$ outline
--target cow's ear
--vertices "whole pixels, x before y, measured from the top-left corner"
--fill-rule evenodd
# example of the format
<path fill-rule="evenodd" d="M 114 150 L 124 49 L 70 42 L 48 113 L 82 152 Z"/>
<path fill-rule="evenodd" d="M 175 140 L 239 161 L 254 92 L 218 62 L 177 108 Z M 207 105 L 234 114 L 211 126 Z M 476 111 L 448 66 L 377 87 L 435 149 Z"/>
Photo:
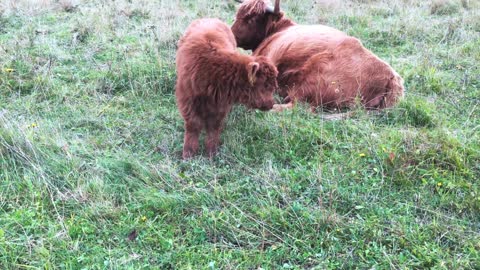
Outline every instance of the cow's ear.
<path fill-rule="evenodd" d="M 256 75 L 260 67 L 260 64 L 257 62 L 250 62 L 247 66 L 248 79 L 251 86 L 253 86 L 256 80 Z"/>

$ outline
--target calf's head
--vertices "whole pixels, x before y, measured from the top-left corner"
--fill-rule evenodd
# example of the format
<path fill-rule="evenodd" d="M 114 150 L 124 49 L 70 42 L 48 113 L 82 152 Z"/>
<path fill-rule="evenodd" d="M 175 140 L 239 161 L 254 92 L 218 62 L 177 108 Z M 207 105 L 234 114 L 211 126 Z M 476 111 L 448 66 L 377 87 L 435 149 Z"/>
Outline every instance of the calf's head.
<path fill-rule="evenodd" d="M 242 4 L 237 12 L 235 21 L 231 28 L 231 29 L 235 36 L 238 46 L 244 49 L 251 50 L 255 50 L 266 37 L 268 25 L 271 21 L 277 19 L 281 16 L 280 11 L 280 0 L 275 0 L 275 6 L 272 7 L 269 0 L 247 0 L 243 1 L 237 0 L 237 2 L 241 2 Z"/>
<path fill-rule="evenodd" d="M 247 71 L 248 89 L 241 90 L 240 99 L 241 103 L 249 107 L 266 111 L 272 109 L 275 102 L 274 99 L 273 94 L 278 87 L 277 80 L 278 72 L 275 66 L 264 56 L 254 57 L 254 61 L 247 64 L 246 67 Z"/>

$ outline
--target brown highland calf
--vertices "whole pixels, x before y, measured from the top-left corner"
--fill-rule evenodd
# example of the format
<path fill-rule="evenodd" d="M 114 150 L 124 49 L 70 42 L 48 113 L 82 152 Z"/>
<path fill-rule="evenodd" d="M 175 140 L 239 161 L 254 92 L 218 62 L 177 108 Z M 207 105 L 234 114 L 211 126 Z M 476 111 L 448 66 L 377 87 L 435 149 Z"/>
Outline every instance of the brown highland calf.
<path fill-rule="evenodd" d="M 277 87 L 276 78 L 278 74 L 276 67 L 265 57 L 261 56 L 254 57 L 238 53 L 235 39 L 228 25 L 217 19 L 200 19 L 192 22 L 179 42 L 179 46 L 176 57 L 177 78 L 176 87 L 177 105 L 185 121 L 185 129 L 183 153 L 183 159 L 191 157 L 199 150 L 199 136 L 202 130 L 206 130 L 205 146 L 209 157 L 213 156 L 216 152 L 220 142 L 220 135 L 224 120 L 235 103 L 240 103 L 252 108 L 257 108 L 261 110 L 271 110 L 274 104 L 273 94 Z"/>
<path fill-rule="evenodd" d="M 247 0 L 238 2 L 243 2 L 236 15 L 236 20 L 231 28 L 234 34 L 239 47 L 253 50 L 253 56 L 266 56 L 274 63 L 278 70 L 279 95 L 292 102 L 296 100 L 308 102 L 314 107 L 319 107 L 334 109 L 354 106 L 357 96 L 363 106 L 369 109 L 378 109 L 394 106 L 404 94 L 403 80 L 390 66 L 364 47 L 360 41 L 336 29 L 322 25 L 299 25 L 284 16 L 280 9 L 280 0 L 275 0 L 275 7 L 271 7 L 268 0 Z M 290 103 L 282 107 L 289 107 L 294 103 Z M 275 108 L 283 108 L 276 104 Z"/>

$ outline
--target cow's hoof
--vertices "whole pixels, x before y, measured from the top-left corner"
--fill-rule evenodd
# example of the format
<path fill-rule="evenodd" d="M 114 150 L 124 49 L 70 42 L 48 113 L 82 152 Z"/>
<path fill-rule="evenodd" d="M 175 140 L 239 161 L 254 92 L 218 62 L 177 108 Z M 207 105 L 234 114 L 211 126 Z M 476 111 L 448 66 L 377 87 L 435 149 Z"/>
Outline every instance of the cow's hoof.
<path fill-rule="evenodd" d="M 277 112 L 281 112 L 281 111 L 293 108 L 293 103 L 288 103 L 286 104 L 274 104 L 272 110 L 270 111 Z"/>

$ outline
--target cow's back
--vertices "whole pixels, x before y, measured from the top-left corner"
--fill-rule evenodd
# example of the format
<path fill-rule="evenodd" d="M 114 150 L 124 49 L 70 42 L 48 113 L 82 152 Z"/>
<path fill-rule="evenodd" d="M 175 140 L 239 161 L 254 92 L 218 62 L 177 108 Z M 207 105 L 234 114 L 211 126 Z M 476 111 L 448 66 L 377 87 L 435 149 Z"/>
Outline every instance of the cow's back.
<path fill-rule="evenodd" d="M 286 57 L 307 58 L 313 54 L 321 51 L 332 50 L 346 38 L 348 37 L 346 34 L 336 29 L 322 25 L 294 25 L 269 37 L 263 41 L 259 47 L 254 53 L 256 55 L 263 55 L 269 58 L 276 64 Z"/>

